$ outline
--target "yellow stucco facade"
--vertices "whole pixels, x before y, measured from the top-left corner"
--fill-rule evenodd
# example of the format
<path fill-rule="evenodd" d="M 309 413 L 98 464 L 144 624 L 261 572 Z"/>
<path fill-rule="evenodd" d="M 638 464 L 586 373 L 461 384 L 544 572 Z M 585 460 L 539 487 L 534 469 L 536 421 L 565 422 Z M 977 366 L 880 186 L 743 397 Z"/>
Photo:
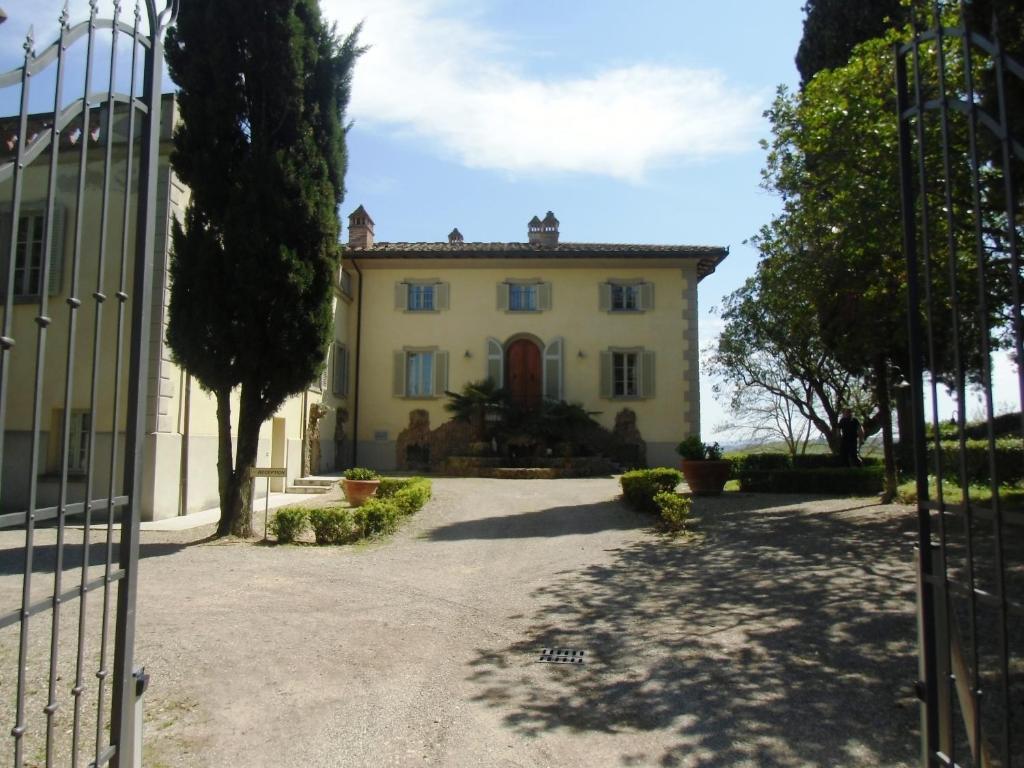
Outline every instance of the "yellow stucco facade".
<path fill-rule="evenodd" d="M 604 427 L 613 428 L 616 414 L 625 407 L 633 410 L 652 465 L 675 463 L 673 448 L 681 438 L 700 431 L 697 329 L 697 284 L 725 255 L 725 249 L 594 244 L 477 244 L 460 242 L 428 244 L 374 243 L 371 221 L 352 225 L 345 266 L 362 285 L 362 305 L 349 308 L 350 347 L 359 349 L 355 459 L 360 464 L 388 470 L 397 466 L 396 437 L 409 423 L 411 410 L 426 409 L 433 428 L 447 420 L 443 388 L 458 392 L 466 382 L 498 377 L 507 388 L 510 372 L 494 368 L 499 356 L 503 364 L 511 342 L 525 337 L 538 347 L 544 396 L 582 404 Z M 603 372 L 615 351 L 637 352 L 637 376 L 645 380 L 638 391 L 608 391 L 614 372 Z M 422 351 L 433 353 L 432 386 L 427 393 L 402 385 L 401 379 L 414 375 L 408 355 Z M 606 297 L 611 285 L 643 286 L 645 302 L 633 307 L 612 307 Z M 535 308 L 509 306 L 505 286 L 543 286 Z M 409 286 L 436 285 L 428 308 L 419 308 Z"/>

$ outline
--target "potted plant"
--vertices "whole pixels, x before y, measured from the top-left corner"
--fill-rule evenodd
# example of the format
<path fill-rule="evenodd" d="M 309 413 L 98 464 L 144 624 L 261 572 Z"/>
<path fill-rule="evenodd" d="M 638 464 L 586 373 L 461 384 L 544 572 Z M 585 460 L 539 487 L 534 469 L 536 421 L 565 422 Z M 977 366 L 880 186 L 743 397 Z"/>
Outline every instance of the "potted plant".
<path fill-rule="evenodd" d="M 375 494 L 380 483 L 380 474 L 372 469 L 358 467 L 349 469 L 344 472 L 342 483 L 346 498 L 351 506 L 358 507 Z"/>
<path fill-rule="evenodd" d="M 717 442 L 710 445 L 702 442 L 699 436 L 690 436 L 679 443 L 676 449 L 682 458 L 681 467 L 686 483 L 694 495 L 717 495 L 721 493 L 731 473 L 731 462 L 722 458 L 722 448 Z"/>

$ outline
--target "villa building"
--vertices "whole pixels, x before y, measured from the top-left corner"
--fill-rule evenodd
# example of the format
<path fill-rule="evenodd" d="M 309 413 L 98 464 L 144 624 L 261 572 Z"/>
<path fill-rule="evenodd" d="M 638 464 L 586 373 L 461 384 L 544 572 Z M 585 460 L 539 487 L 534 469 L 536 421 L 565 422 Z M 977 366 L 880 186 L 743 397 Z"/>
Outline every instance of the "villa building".
<path fill-rule="evenodd" d="M 445 391 L 459 391 L 465 383 L 490 377 L 522 405 L 535 406 L 544 399 L 578 402 L 610 430 L 622 408 L 631 409 L 646 446 L 647 463 L 653 466 L 675 464 L 674 447 L 681 438 L 700 431 L 698 360 L 698 283 L 728 255 L 727 247 L 562 242 L 554 213 L 529 221 L 524 242 L 466 242 L 457 227 L 441 242 L 375 242 L 373 220 L 361 205 L 350 215 L 342 281 L 348 288 L 348 341 L 336 345 L 335 384 L 327 404 L 349 412 L 343 460 L 386 470 L 406 465 L 397 441 L 415 411 L 425 411 L 433 428 L 447 420 Z"/>

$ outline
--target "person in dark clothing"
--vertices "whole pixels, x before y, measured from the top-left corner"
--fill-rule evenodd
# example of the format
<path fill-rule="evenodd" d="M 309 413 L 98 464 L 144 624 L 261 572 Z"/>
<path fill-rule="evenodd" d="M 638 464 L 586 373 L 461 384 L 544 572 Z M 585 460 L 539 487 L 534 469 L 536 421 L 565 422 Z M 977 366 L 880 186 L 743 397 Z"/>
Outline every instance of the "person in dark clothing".
<path fill-rule="evenodd" d="M 843 466 L 852 467 L 861 467 L 861 460 L 859 456 L 859 448 L 864 436 L 864 432 L 860 423 L 853 415 L 851 409 L 845 408 L 842 412 L 842 417 L 838 424 L 840 436 L 840 461 Z"/>

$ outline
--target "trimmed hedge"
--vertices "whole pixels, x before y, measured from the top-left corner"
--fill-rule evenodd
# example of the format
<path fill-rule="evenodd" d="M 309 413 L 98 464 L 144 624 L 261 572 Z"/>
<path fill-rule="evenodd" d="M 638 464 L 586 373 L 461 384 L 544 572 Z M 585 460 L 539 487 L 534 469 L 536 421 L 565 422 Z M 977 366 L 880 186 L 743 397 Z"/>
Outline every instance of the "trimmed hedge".
<path fill-rule="evenodd" d="M 1000 484 L 1013 483 L 1024 479 L 1024 440 L 1011 438 L 996 439 L 994 456 L 996 476 Z M 989 484 L 991 477 L 987 440 L 967 440 L 965 446 L 965 454 L 968 483 L 973 484 Z M 958 441 L 943 441 L 941 445 L 942 457 L 942 472 L 943 478 L 959 484 L 960 478 L 960 449 Z M 930 442 L 928 450 L 928 472 L 934 474 L 935 460 L 935 444 Z"/>
<path fill-rule="evenodd" d="M 646 512 L 659 513 L 659 508 L 654 499 L 656 494 L 663 491 L 672 493 L 682 481 L 681 471 L 671 468 L 638 469 L 625 473 L 619 478 L 625 500 L 636 509 Z"/>
<path fill-rule="evenodd" d="M 354 540 L 355 534 L 351 510 L 347 508 L 338 506 L 329 506 L 310 509 L 308 517 L 317 544 L 324 545 L 345 544 Z"/>
<path fill-rule="evenodd" d="M 287 543 L 295 540 L 308 526 L 312 527 L 316 543 L 320 545 L 345 544 L 373 536 L 394 533 L 402 518 L 410 515 L 422 508 L 431 496 L 432 488 L 430 480 L 420 477 L 406 478 L 382 478 L 377 497 L 371 498 L 360 507 L 353 509 L 339 505 L 329 505 L 315 508 L 287 507 L 277 511 L 268 526 L 280 543 Z"/>
<path fill-rule="evenodd" d="M 746 473 L 740 477 L 740 491 L 780 493 L 804 493 L 846 495 L 872 495 L 882 492 L 884 485 L 884 469 L 881 465 L 855 468 L 783 469 L 772 471 L 754 471 Z"/>

